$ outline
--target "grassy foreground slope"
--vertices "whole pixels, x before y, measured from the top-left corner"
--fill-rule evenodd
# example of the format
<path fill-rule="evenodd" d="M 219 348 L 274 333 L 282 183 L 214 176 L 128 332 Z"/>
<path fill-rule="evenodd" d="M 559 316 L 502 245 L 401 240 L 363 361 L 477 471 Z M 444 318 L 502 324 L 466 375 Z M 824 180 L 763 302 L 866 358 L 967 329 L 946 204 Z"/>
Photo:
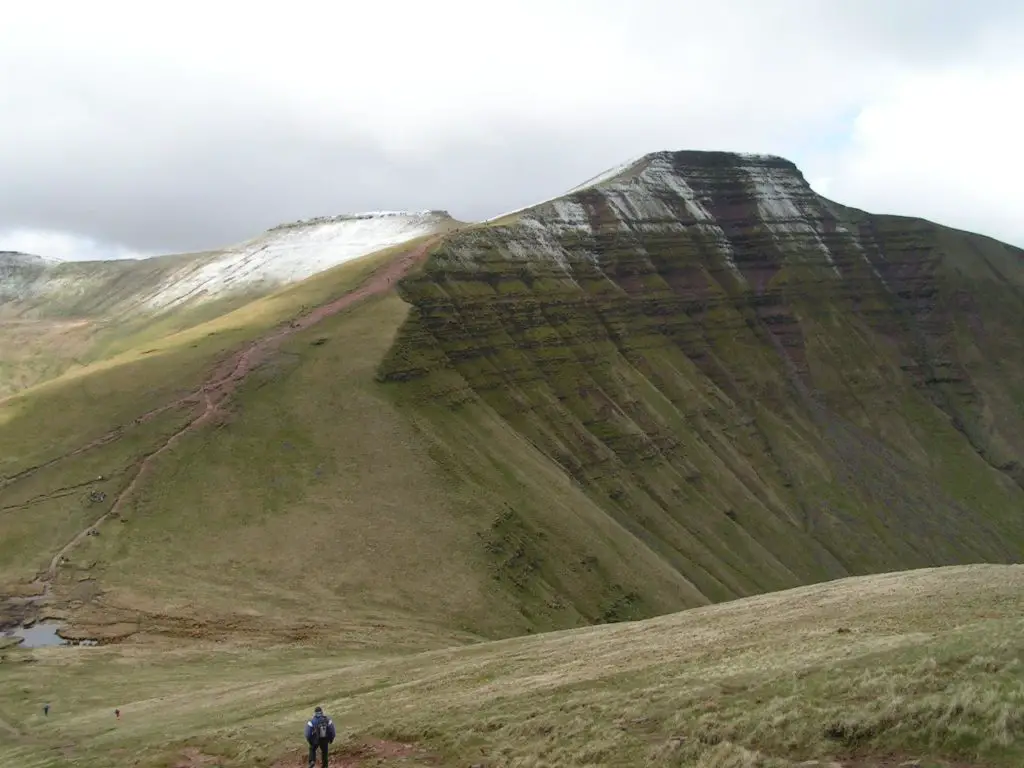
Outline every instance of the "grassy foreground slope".
<path fill-rule="evenodd" d="M 181 649 L 122 647 L 5 651 L 0 666 L 0 715 L 8 730 L 0 733 L 0 764 L 34 768 L 62 766 L 302 766 L 301 727 L 315 703 L 323 704 L 341 726 L 334 765 L 535 766 L 658 765 L 712 768 L 780 768 L 818 759 L 825 766 L 884 767 L 1012 768 L 1024 762 L 1024 568 L 1017 566 L 966 566 L 850 579 L 725 603 L 650 620 L 560 632 L 394 658 L 369 658 L 346 654 L 319 656 L 299 647 L 254 651 L 238 644 Z M 39 710 L 44 700 L 54 705 L 48 721 Z M 114 721 L 113 707 L 121 707 L 122 721 Z"/>

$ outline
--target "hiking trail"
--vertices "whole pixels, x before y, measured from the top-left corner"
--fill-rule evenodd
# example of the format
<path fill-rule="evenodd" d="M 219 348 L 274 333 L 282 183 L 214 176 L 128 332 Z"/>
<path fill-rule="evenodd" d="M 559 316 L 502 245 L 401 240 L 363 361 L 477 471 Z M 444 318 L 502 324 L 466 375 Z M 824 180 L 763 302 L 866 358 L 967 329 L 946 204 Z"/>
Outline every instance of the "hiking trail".
<path fill-rule="evenodd" d="M 358 287 L 293 319 L 284 322 L 266 334 L 246 344 L 215 367 L 205 382 L 197 389 L 172 402 L 151 410 L 134 420 L 133 424 L 141 424 L 168 410 L 188 404 L 198 405 L 184 425 L 157 447 L 145 454 L 134 465 L 135 471 L 128 483 L 117 496 L 109 509 L 71 539 L 52 557 L 45 572 L 36 578 L 31 586 L 42 589 L 41 593 L 25 599 L 34 603 L 48 598 L 61 563 L 88 536 L 110 518 L 117 514 L 153 466 L 154 461 L 186 435 L 208 423 L 247 376 L 271 354 L 283 340 L 345 310 L 363 299 L 390 291 L 396 281 L 425 259 L 430 250 L 442 239 L 444 235 L 435 235 L 423 243 L 403 252 L 383 267 L 377 269 Z M 53 464 L 109 443 L 121 437 L 125 427 L 118 427 L 110 432 L 73 451 L 11 476 L 0 482 L 0 489 Z"/>

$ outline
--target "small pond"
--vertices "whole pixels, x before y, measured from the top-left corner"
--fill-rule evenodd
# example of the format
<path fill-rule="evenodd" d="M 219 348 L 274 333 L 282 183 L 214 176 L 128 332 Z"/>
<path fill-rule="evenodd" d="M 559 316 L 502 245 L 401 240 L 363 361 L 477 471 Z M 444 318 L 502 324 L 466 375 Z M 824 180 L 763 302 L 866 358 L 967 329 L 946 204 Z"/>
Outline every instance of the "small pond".
<path fill-rule="evenodd" d="M 56 622 L 41 622 L 28 627 L 20 627 L 3 632 L 3 636 L 17 638 L 21 640 L 20 646 L 24 648 L 35 648 L 76 645 L 96 645 L 96 641 L 91 640 L 75 641 L 68 641 L 58 635 L 61 625 Z"/>

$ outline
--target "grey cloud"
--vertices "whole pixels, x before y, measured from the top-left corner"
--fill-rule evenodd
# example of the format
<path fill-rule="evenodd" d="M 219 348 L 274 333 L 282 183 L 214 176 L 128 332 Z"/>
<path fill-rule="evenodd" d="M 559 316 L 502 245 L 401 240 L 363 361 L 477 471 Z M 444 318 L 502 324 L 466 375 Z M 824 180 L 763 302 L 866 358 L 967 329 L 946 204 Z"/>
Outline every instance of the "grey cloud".
<path fill-rule="evenodd" d="M 969 57 L 986 31 L 1022 17 L 1016 3 L 994 0 L 984 3 L 946 2 L 939 12 L 930 0 L 863 0 L 825 4 L 808 0 L 722 4 L 698 12 L 696 4 L 639 0 L 631 5 L 594 0 L 579 7 L 617 29 L 622 48 L 594 51 L 570 72 L 552 71 L 550 80 L 529 83 L 548 105 L 536 108 L 526 96 L 506 103 L 488 88 L 487 61 L 466 60 L 459 66 L 481 70 L 477 92 L 447 93 L 442 83 L 419 83 L 413 87 L 436 89 L 437 103 L 457 105 L 465 126 L 424 125 L 418 137 L 415 112 L 402 113 L 400 84 L 383 80 L 381 100 L 417 141 L 401 150 L 373 133 L 380 123 L 345 112 L 345 77 L 339 77 L 314 106 L 340 105 L 307 114 L 308 102 L 291 101 L 258 80 L 220 80 L 176 67 L 100 56 L 63 61 L 49 54 L 23 60 L 0 54 L 0 181 L 0 232 L 17 228 L 68 232 L 153 253 L 195 250 L 232 243 L 284 221 L 356 210 L 445 208 L 458 218 L 479 219 L 553 195 L 630 156 L 658 149 L 691 148 L 778 152 L 800 162 L 803 154 L 829 151 L 816 136 L 841 136 L 861 98 L 886 77 L 879 58 L 920 64 Z M 594 99 L 560 109 L 556 95 L 590 87 Z M 465 34 L 498 34 L 501 24 L 483 17 L 466 28 Z M 515 41 L 525 62 L 532 56 L 529 39 Z M 614 80 L 615 68 L 628 64 L 636 69 Z M 410 58 L 406 66 L 414 84 L 418 59 Z"/>

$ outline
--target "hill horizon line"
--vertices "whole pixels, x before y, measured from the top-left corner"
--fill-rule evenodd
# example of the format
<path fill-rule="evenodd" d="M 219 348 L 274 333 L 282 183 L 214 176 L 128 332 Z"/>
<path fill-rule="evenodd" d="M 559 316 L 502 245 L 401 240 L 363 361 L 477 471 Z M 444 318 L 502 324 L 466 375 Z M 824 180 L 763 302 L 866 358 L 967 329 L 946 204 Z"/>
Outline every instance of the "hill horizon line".
<path fill-rule="evenodd" d="M 94 259 L 63 258 L 49 254 L 23 251 L 0 246 L 0 256 L 26 257 L 39 260 L 53 266 L 65 263 L 88 264 L 101 264 L 113 262 L 141 262 L 168 256 L 179 256 L 234 248 L 261 236 L 286 230 L 359 219 L 432 217 L 449 220 L 460 226 L 485 226 L 554 201 L 566 198 L 611 181 L 641 164 L 657 158 L 686 156 L 690 163 L 697 160 L 714 161 L 733 159 L 775 167 L 784 167 L 794 173 L 818 196 L 827 199 L 832 199 L 813 189 L 813 185 L 807 180 L 798 164 L 784 155 L 744 151 L 685 149 L 661 149 L 648 152 L 607 168 L 584 181 L 559 193 L 523 206 L 481 219 L 460 219 L 452 215 L 447 208 L 358 210 L 291 220 L 265 227 L 255 234 L 229 243 L 213 244 L 200 248 L 188 250 L 164 249 L 143 255 Z M 956 230 L 976 234 L 1017 247 L 1021 246 L 986 233 L 946 225 L 939 221 L 916 216 L 896 213 L 892 215 L 921 220 Z"/>

